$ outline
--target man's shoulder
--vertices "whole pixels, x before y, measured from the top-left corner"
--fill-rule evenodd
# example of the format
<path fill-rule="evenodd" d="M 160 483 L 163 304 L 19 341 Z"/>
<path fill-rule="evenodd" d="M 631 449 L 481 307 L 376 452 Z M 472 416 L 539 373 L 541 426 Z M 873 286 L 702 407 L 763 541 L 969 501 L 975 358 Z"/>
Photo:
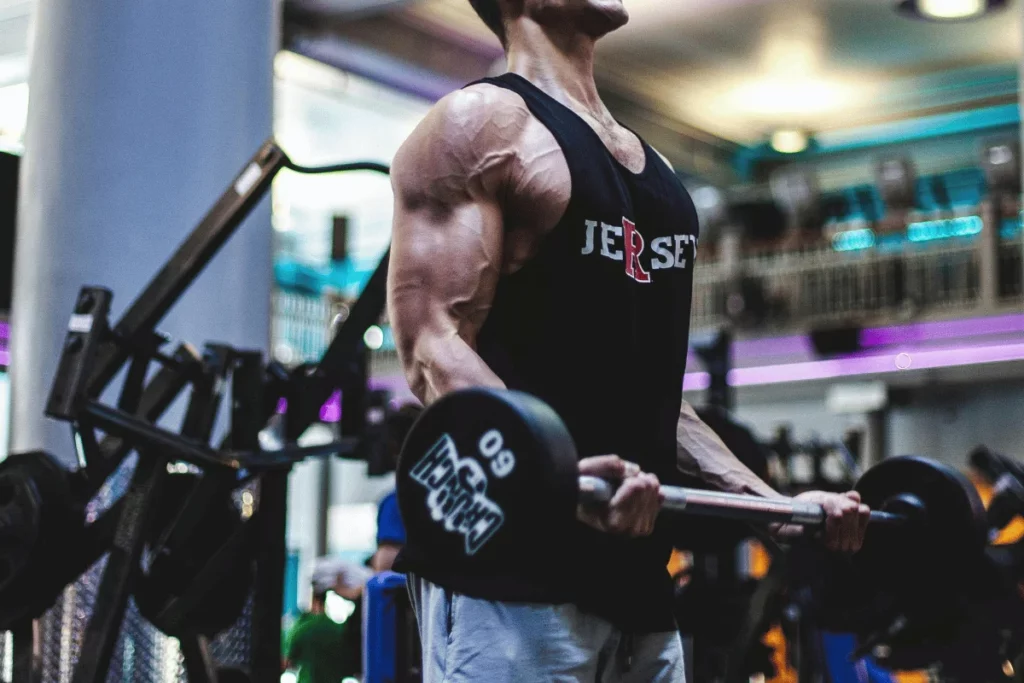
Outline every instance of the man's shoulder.
<path fill-rule="evenodd" d="M 477 83 L 447 95 L 434 105 L 407 144 L 428 144 L 442 142 L 450 148 L 472 152 L 478 152 L 491 146 L 505 144 L 522 132 L 532 115 L 522 97 L 507 89 L 487 83 Z"/>
<path fill-rule="evenodd" d="M 440 100 L 434 107 L 434 111 L 439 113 L 444 119 L 457 123 L 474 122 L 478 124 L 525 121 L 531 117 L 529 109 L 522 97 L 512 90 L 487 82 L 479 82 L 450 93 Z M 495 121 L 496 116 L 504 120 Z"/>
<path fill-rule="evenodd" d="M 393 163 L 393 183 L 400 190 L 421 188 L 436 181 L 447 184 L 458 177 L 465 181 L 483 177 L 504 177 L 533 115 L 520 96 L 506 89 L 481 82 L 449 94 L 435 105 L 400 149 Z"/>

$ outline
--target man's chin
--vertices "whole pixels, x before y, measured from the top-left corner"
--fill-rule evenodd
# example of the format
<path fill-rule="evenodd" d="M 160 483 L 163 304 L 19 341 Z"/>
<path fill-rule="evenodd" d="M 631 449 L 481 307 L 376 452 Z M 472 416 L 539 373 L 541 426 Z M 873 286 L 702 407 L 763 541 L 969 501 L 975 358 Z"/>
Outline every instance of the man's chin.
<path fill-rule="evenodd" d="M 591 34 L 596 38 L 606 35 L 626 25 L 629 20 L 629 15 L 627 11 L 621 4 L 616 3 L 612 4 L 610 3 L 606 6 L 599 5 L 592 8 L 592 20 L 588 22 Z"/>

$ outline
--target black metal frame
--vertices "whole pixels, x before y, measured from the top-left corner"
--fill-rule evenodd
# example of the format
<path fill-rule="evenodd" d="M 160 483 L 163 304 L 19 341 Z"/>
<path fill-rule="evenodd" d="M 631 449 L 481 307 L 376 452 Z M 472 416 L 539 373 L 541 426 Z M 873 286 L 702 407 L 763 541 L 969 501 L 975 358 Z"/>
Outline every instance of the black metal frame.
<path fill-rule="evenodd" d="M 243 547 L 256 554 L 251 664 L 253 683 L 276 683 L 280 675 L 281 629 L 286 556 L 287 477 L 291 467 L 306 457 L 330 455 L 351 456 L 359 451 L 360 424 L 345 420 L 350 431 L 340 442 L 312 448 L 297 448 L 296 439 L 319 418 L 319 409 L 337 387 L 350 396 L 365 394 L 367 352 L 362 340 L 366 328 L 378 321 L 384 309 L 388 259 L 386 254 L 319 363 L 290 371 L 274 363 L 264 368 L 261 352 L 238 351 L 227 346 L 208 346 L 201 359 L 184 344 L 168 357 L 159 351 L 166 341 L 155 331 L 158 324 L 266 193 L 276 173 L 287 167 L 306 173 L 366 170 L 388 173 L 388 167 L 368 162 L 313 169 L 295 165 L 273 141 L 267 141 L 114 326 L 108 322 L 112 293 L 100 287 L 83 287 L 75 307 L 46 409 L 48 416 L 71 423 L 81 446 L 81 468 L 73 474 L 75 492 L 87 501 L 133 449 L 140 455 L 128 492 L 85 531 L 82 553 L 69 563 L 68 584 L 110 550 L 72 683 L 100 683 L 104 681 L 143 552 L 158 493 L 172 461 L 186 461 L 216 476 L 202 478 L 236 486 L 255 478 L 259 483 L 258 509 L 203 570 L 201 577 L 217 573 L 219 559 Z M 188 673 L 192 683 L 216 682 L 206 639 L 198 636 L 181 639 Z M 232 390 L 231 432 L 218 449 L 208 445 L 223 386 L 230 375 Z M 273 416 L 280 398 L 287 398 L 284 448 L 269 452 L 260 449 L 258 434 Z M 214 484 L 197 487 L 170 534 L 186 534 L 201 521 L 202 500 L 218 493 Z M 188 385 L 192 393 L 180 434 L 154 424 Z M 31 673 L 32 634 L 29 620 L 15 631 L 16 678 Z M 99 402 L 98 398 L 127 362 L 129 366 L 116 407 Z M 200 584 L 191 596 L 182 596 L 171 609 L 186 609 L 201 591 Z M 153 361 L 161 368 L 146 382 Z M 100 441 L 96 429 L 106 433 Z"/>

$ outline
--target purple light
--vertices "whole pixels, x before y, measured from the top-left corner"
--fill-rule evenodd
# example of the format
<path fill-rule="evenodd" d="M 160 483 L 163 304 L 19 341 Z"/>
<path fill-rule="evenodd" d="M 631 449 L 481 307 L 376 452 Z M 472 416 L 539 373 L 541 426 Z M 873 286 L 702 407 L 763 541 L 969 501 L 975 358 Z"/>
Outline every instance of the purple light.
<path fill-rule="evenodd" d="M 861 344 L 866 347 L 890 345 L 912 342 L 926 342 L 932 340 L 1017 333 L 1024 332 L 1024 315 L 1015 314 L 993 317 L 970 319 L 962 319 L 866 329 L 861 334 Z"/>
<path fill-rule="evenodd" d="M 683 391 L 697 391 L 706 390 L 710 385 L 710 375 L 706 372 L 693 372 L 684 374 L 683 385 Z"/>
<path fill-rule="evenodd" d="M 327 423 L 335 423 L 340 421 L 341 417 L 341 398 L 340 391 L 335 391 L 328 400 L 322 407 L 320 413 L 320 421 Z"/>
<path fill-rule="evenodd" d="M 729 375 L 729 383 L 733 386 L 752 386 L 801 381 L 820 380 L 871 374 L 886 374 L 911 370 L 931 369 L 1024 360 L 1024 343 L 975 347 L 939 349 L 907 350 L 876 355 L 733 369 Z M 706 372 L 687 373 L 684 379 L 684 390 L 702 390 L 710 383 Z M 900 355 L 905 357 L 897 365 Z"/>
<path fill-rule="evenodd" d="M 415 400 L 403 377 L 399 376 L 372 378 L 369 382 L 369 388 L 375 390 L 389 390 L 396 401 Z M 328 423 L 340 422 L 342 412 L 341 405 L 341 395 L 340 390 L 334 392 L 321 408 L 320 413 L 320 421 Z M 276 412 L 283 415 L 287 410 L 287 399 L 281 398 L 277 405 Z"/>
<path fill-rule="evenodd" d="M 10 353 L 4 350 L 0 350 L 0 366 L 9 366 L 10 362 Z"/>
<path fill-rule="evenodd" d="M 10 329 L 9 323 L 0 320 L 0 340 L 4 340 L 9 339 Z"/>
<path fill-rule="evenodd" d="M 733 369 L 729 375 L 729 383 L 736 387 L 757 386 L 800 381 L 824 380 L 865 375 L 888 374 L 909 371 L 1015 361 L 1024 361 L 1024 343 L 976 347 L 928 349 L 902 347 L 888 352 L 837 359 L 799 362 Z M 397 375 L 372 379 L 371 386 L 376 389 L 388 389 L 399 399 L 412 396 L 402 376 Z M 685 374 L 683 382 L 683 391 L 705 391 L 710 386 L 710 376 L 707 372 L 696 371 Z M 909 356 L 909 366 L 905 365 Z"/>
<path fill-rule="evenodd" d="M 930 341 L 1024 333 L 1024 314 L 1010 314 L 1008 315 L 980 318 L 917 323 L 895 326 L 868 328 L 862 331 L 861 343 L 864 348 L 871 348 L 910 343 L 922 343 Z M 734 341 L 733 350 L 734 357 L 740 361 L 778 357 L 796 357 L 813 355 L 813 350 L 809 339 L 804 335 Z M 689 363 L 699 363 L 692 350 L 689 356 Z"/>
<path fill-rule="evenodd" d="M 793 335 L 793 336 L 739 340 L 733 341 L 733 356 L 740 358 L 758 358 L 782 356 L 791 356 L 797 354 L 811 354 L 812 348 L 808 337 L 804 335 Z M 691 348 L 688 355 L 688 363 L 699 362 L 698 358 Z"/>
<path fill-rule="evenodd" d="M 804 335 L 797 335 L 793 336 L 742 340 L 734 342 L 734 351 L 737 356 L 743 356 L 758 357 L 788 355 L 800 353 L 808 353 L 812 352 L 812 346 L 808 337 Z"/>

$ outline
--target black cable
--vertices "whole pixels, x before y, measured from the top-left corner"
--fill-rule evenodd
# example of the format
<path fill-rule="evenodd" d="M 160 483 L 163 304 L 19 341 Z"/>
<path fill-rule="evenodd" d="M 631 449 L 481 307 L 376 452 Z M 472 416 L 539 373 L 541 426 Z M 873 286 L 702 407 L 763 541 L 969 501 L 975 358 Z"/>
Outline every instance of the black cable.
<path fill-rule="evenodd" d="M 297 164 L 289 159 L 285 163 L 285 167 L 303 174 L 316 174 L 337 173 L 353 171 L 372 171 L 386 175 L 390 175 L 390 167 L 384 164 L 373 162 L 356 162 L 339 164 L 317 167 L 310 167 Z"/>

